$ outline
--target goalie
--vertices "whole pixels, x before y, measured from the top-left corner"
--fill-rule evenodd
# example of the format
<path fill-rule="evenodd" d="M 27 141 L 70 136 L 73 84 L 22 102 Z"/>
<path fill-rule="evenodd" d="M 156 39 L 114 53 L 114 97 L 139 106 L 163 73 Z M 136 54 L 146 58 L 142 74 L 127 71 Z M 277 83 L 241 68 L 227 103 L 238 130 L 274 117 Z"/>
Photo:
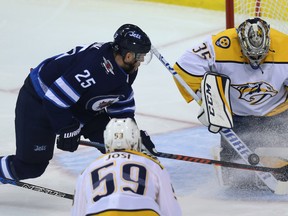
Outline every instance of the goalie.
<path fill-rule="evenodd" d="M 200 112 L 199 119 L 205 125 L 209 127 L 209 131 L 217 132 L 224 127 L 232 127 L 235 132 L 253 152 L 261 152 L 260 161 L 265 165 L 273 166 L 270 164 L 265 164 L 262 156 L 275 156 L 274 158 L 280 156 L 288 158 L 288 155 L 283 154 L 283 150 L 288 150 L 288 102 L 287 98 L 288 94 L 288 50 L 285 45 L 288 43 L 288 36 L 270 27 L 268 23 L 258 17 L 246 20 L 236 28 L 228 29 L 205 39 L 200 45 L 186 51 L 177 61 L 174 66 L 175 70 L 196 93 L 201 93 L 203 101 Z M 223 108 L 218 110 L 219 115 L 217 119 L 209 113 L 209 105 L 207 108 L 207 96 L 205 88 L 205 82 L 210 82 L 217 79 L 216 75 L 229 77 L 226 86 L 213 81 L 214 87 L 222 87 L 216 91 L 215 96 Z M 220 159 L 226 161 L 237 161 L 240 157 L 225 140 L 221 137 Z M 176 79 L 176 83 L 181 93 L 187 102 L 191 102 L 193 99 L 186 91 Z M 233 182 L 233 175 L 223 169 L 222 171 L 224 183 L 229 184 Z M 286 176 L 275 176 L 278 180 L 287 181 Z M 214 75 L 208 75 L 208 81 L 206 71 L 212 71 Z M 226 92 L 225 97 L 221 97 L 221 89 Z M 229 96 L 231 101 L 231 106 L 230 108 Z M 283 163 L 283 160 L 276 163 Z M 229 85 L 229 90 L 225 89 Z M 213 87 L 210 92 L 214 92 Z M 241 175 L 246 175 L 242 171 Z"/>

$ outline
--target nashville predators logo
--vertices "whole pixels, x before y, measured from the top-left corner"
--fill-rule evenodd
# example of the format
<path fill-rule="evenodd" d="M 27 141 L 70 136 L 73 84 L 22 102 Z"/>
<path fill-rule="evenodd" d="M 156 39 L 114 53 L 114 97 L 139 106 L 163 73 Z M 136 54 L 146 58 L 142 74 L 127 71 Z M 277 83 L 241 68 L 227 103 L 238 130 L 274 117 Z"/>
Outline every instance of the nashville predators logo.
<path fill-rule="evenodd" d="M 269 84 L 265 82 L 257 82 L 255 83 L 250 83 L 238 85 L 231 85 L 234 89 L 238 90 L 240 94 L 239 98 L 244 100 L 250 103 L 250 105 L 258 105 L 265 102 L 266 101 L 277 94 L 279 92 L 275 90 L 274 89 L 270 84 Z"/>
<path fill-rule="evenodd" d="M 216 47 L 217 46 L 225 49 L 229 48 L 231 43 L 229 37 L 225 36 L 221 37 L 215 42 Z"/>

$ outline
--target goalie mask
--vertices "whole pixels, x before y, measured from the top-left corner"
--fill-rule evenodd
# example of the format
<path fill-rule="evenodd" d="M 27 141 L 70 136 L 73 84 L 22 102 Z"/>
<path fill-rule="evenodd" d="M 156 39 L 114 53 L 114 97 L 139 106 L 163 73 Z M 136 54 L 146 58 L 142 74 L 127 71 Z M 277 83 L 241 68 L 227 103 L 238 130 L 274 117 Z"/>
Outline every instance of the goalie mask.
<path fill-rule="evenodd" d="M 263 20 L 259 18 L 255 18 L 251 19 L 248 19 L 238 26 L 237 32 L 239 40 L 242 50 L 243 54 L 248 58 L 250 64 L 253 69 L 258 69 L 261 62 L 266 56 L 268 54 L 270 45 L 270 25 L 269 25 Z"/>
<path fill-rule="evenodd" d="M 108 123 L 104 132 L 104 140 L 106 152 L 113 152 L 116 150 L 132 150 L 139 151 L 141 150 L 140 137 L 140 132 L 136 124 L 131 118 L 119 119 L 114 118 L 112 119 L 111 119 L 109 123 Z"/>

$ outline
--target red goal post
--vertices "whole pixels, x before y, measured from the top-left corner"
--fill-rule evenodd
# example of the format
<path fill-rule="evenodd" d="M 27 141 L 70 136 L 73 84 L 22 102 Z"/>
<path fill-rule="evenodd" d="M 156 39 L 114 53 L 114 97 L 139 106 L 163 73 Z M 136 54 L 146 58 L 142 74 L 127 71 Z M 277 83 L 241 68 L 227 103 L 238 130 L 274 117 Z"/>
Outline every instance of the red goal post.
<path fill-rule="evenodd" d="M 260 17 L 269 23 L 271 27 L 276 29 L 287 34 L 288 34 L 288 0 L 226 0 L 226 28 L 230 28 L 237 27 L 240 23 L 249 18 L 256 17 Z"/>

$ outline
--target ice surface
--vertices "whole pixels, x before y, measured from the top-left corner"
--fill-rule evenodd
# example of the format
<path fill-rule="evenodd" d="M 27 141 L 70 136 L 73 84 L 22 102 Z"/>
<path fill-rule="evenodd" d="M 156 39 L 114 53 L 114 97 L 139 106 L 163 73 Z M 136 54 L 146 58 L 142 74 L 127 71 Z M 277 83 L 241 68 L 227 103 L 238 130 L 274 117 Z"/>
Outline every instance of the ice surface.
<path fill-rule="evenodd" d="M 34 67 L 45 58 L 60 53 L 80 44 L 87 44 L 97 41 L 112 41 L 115 30 L 124 23 L 133 23 L 139 25 L 150 37 L 154 45 L 166 59 L 173 64 L 186 48 L 197 42 L 206 35 L 221 31 L 225 26 L 225 18 L 224 13 L 167 5 L 128 0 L 20 0 L 12 0 L 8 1 L 0 0 L 0 95 L 1 101 L 0 124 L 1 155 L 13 154 L 15 150 L 14 125 L 14 110 L 17 93 L 29 71 L 29 67 Z M 211 134 L 199 124 L 196 118 L 198 105 L 194 103 L 188 105 L 180 95 L 170 74 L 155 57 L 150 64 L 142 67 L 134 86 L 137 108 L 137 120 L 140 127 L 150 133 L 159 151 L 170 153 L 183 154 L 199 157 L 211 158 L 211 148 L 219 143 L 219 136 Z M 204 216 L 220 215 L 225 216 L 252 216 L 256 215 L 267 216 L 275 215 L 280 216 L 288 215 L 287 204 L 288 196 L 276 196 L 268 191 L 237 190 L 219 187 L 213 166 L 179 161 L 168 159 L 160 159 L 169 171 L 180 203 L 185 216 L 199 215 Z M 19 216 L 25 215 L 60 216 L 69 215 L 72 201 L 9 185 L 0 185 L 0 215 Z M 96 150 L 86 147 L 81 147 L 76 153 L 61 152 L 55 149 L 55 155 L 44 175 L 37 179 L 27 180 L 27 182 L 72 194 L 77 175 L 100 153 Z"/>

